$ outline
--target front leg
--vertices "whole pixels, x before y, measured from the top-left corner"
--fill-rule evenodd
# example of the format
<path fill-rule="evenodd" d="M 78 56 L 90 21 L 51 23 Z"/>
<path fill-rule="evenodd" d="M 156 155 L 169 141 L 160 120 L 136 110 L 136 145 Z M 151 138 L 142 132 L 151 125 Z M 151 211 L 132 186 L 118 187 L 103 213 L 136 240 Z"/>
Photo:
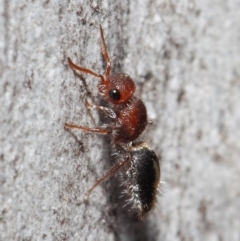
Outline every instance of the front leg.
<path fill-rule="evenodd" d="M 90 104 L 87 100 L 86 103 L 86 105 L 92 108 L 93 108 L 103 111 L 104 113 L 105 114 L 110 118 L 114 120 L 118 119 L 117 118 L 117 116 L 115 112 L 111 109 L 103 106 L 99 106 L 94 104 Z"/>
<path fill-rule="evenodd" d="M 110 134 L 112 133 L 112 129 L 110 128 L 106 129 L 102 128 L 98 128 L 82 126 L 79 126 L 72 124 L 65 123 L 64 127 L 66 128 L 73 129 L 78 129 L 92 133 L 100 134 L 105 135 Z"/>

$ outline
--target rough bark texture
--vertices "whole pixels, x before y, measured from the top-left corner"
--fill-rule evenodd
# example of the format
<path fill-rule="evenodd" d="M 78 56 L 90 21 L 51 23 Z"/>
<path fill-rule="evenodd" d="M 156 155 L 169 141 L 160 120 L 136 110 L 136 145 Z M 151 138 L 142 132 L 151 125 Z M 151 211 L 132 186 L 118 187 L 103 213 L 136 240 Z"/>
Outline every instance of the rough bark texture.
<path fill-rule="evenodd" d="M 191 0 L 168 1 L 164 0 L 122 1 L 85 1 L 81 0 L 67 1 L 48 1 L 0 0 L 0 110 L 0 240 L 148 240 L 171 241 L 177 240 L 212 241 L 240 241 L 240 235 L 240 104 L 240 0 L 195 1 Z M 113 196 L 112 179 L 97 188 L 91 196 L 88 204 L 83 203 L 84 195 L 98 177 L 102 176 L 110 166 L 109 145 L 101 136 L 90 135 L 79 131 L 66 131 L 63 127 L 65 122 L 94 126 L 98 124 L 98 113 L 87 110 L 84 101 L 90 92 L 94 103 L 99 101 L 97 87 L 98 79 L 84 75 L 76 76 L 66 63 L 69 55 L 75 62 L 103 74 L 105 64 L 101 55 L 99 25 L 102 24 L 114 72 L 123 71 L 129 73 L 136 82 L 139 94 L 145 102 L 153 124 L 149 125 L 142 138 L 161 156 L 162 194 L 154 210 L 143 222 L 137 222 L 123 215 L 117 198 Z"/>

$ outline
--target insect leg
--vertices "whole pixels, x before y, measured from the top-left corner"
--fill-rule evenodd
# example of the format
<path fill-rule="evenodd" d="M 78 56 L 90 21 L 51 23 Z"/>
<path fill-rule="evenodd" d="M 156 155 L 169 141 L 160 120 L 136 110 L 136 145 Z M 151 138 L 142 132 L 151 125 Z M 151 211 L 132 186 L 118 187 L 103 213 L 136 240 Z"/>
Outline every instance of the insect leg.
<path fill-rule="evenodd" d="M 112 132 L 112 130 L 108 129 L 100 128 L 96 127 L 96 128 L 93 127 L 79 126 L 72 124 L 65 123 L 64 127 L 67 128 L 74 129 L 78 129 L 89 132 L 94 133 L 106 135 L 107 134 L 111 134 Z"/>
<path fill-rule="evenodd" d="M 87 201 L 89 197 L 89 196 L 94 189 L 96 187 L 105 180 L 109 177 L 115 174 L 128 160 L 129 159 L 126 159 L 124 160 L 120 162 L 119 162 L 115 165 L 101 178 L 96 181 L 96 182 L 86 194 L 84 200 Z"/>
<path fill-rule="evenodd" d="M 99 106 L 94 104 L 90 104 L 87 100 L 86 103 L 86 105 L 92 108 L 94 108 L 102 111 L 109 117 L 114 120 L 118 119 L 117 118 L 117 116 L 115 112 L 111 109 L 103 106 Z"/>

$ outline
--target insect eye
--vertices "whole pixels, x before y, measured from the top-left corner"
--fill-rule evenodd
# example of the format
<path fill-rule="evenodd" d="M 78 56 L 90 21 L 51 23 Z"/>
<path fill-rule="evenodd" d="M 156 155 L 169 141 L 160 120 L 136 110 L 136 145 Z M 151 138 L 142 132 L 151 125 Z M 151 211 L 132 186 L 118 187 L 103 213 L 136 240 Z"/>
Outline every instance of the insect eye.
<path fill-rule="evenodd" d="M 113 89 L 109 91 L 109 94 L 110 98 L 116 101 L 120 100 L 121 96 L 120 92 L 118 91 L 120 90 L 114 89 Z"/>

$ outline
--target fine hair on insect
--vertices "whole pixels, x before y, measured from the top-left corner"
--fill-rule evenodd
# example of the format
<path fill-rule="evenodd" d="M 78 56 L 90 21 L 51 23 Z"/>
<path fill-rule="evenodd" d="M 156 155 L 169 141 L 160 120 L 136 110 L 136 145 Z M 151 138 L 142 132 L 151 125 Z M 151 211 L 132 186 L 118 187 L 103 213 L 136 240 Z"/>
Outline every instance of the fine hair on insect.
<path fill-rule="evenodd" d="M 121 181 L 125 188 L 124 193 L 127 197 L 127 201 L 131 206 L 132 210 L 140 219 L 153 208 L 156 201 L 158 187 L 160 180 L 160 168 L 157 156 L 153 150 L 149 148 L 145 142 L 140 142 L 137 140 L 144 130 L 148 123 L 146 106 L 141 99 L 134 95 L 136 89 L 136 85 L 130 76 L 124 73 L 111 74 L 111 62 L 107 50 L 102 28 L 100 25 L 101 47 L 103 56 L 106 62 L 106 69 L 104 75 L 97 73 L 90 69 L 75 65 L 69 57 L 68 60 L 69 66 L 74 70 L 82 72 L 96 77 L 100 79 L 98 87 L 99 93 L 106 101 L 106 106 L 101 106 L 86 102 L 86 106 L 97 109 L 110 119 L 109 123 L 104 123 L 104 126 L 96 127 L 91 127 L 65 123 L 65 128 L 82 130 L 91 133 L 105 135 L 109 135 L 111 139 L 111 147 L 118 156 L 118 162 L 100 178 L 96 182 L 89 190 L 84 199 L 88 200 L 89 196 L 95 187 L 111 176 L 118 172 L 121 172 Z"/>

